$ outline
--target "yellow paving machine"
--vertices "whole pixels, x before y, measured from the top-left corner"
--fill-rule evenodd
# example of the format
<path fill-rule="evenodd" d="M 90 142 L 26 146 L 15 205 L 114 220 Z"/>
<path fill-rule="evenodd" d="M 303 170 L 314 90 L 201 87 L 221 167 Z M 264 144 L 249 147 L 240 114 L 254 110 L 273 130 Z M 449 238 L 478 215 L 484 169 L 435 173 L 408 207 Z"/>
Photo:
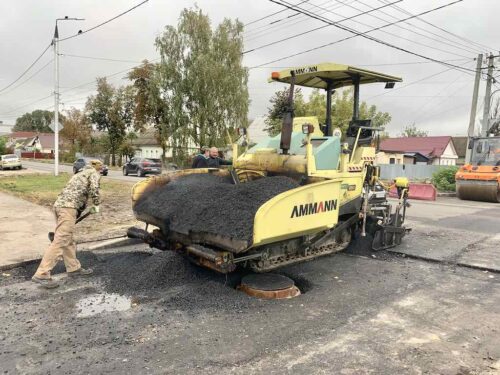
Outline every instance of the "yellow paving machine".
<path fill-rule="evenodd" d="M 152 231 L 134 227 L 128 230 L 129 237 L 140 238 L 153 247 L 181 252 L 197 263 L 223 273 L 231 272 L 238 266 L 247 267 L 257 272 L 266 272 L 281 266 L 341 251 L 347 247 L 356 233 L 371 236 L 373 250 L 385 249 L 399 245 L 408 229 L 404 227 L 407 194 L 403 191 L 399 201 L 388 201 L 386 191 L 378 181 L 379 169 L 374 163 L 376 132 L 384 129 L 373 127 L 370 119 L 359 119 L 359 94 L 361 84 L 384 83 L 390 89 L 400 78 L 342 64 L 324 63 L 271 73 L 271 81 L 290 84 L 288 107 L 284 116 L 281 133 L 249 147 L 245 129 L 238 130 L 240 137 L 233 146 L 233 166 L 228 169 L 186 169 L 149 178 L 136 184 L 132 190 L 133 210 L 137 219 L 158 228 Z M 296 86 L 324 89 L 326 93 L 326 124 L 321 127 L 317 117 L 294 117 L 293 94 Z M 332 96 L 335 90 L 349 86 L 354 86 L 353 116 L 345 135 L 338 129 L 333 129 L 331 120 Z M 212 190 L 185 182 L 194 176 L 206 176 L 220 179 L 222 197 L 212 194 L 208 200 L 203 198 Z M 210 222 L 211 216 L 222 204 L 226 206 L 217 226 Z M 199 217 L 199 222 L 188 225 L 182 220 L 194 211 Z"/>
<path fill-rule="evenodd" d="M 456 181 L 456 192 L 459 199 L 491 202 L 500 203 L 500 136 L 490 137 L 471 138 L 469 141 L 469 147 L 471 150 L 471 158 L 470 162 L 461 167 L 457 172 L 455 177 Z"/>

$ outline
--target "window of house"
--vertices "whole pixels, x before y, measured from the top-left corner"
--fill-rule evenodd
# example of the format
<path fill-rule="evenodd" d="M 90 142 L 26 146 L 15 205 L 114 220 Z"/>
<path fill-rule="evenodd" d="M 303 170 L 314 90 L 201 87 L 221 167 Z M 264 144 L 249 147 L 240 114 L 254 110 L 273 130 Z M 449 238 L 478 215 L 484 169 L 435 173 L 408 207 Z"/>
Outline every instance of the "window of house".
<path fill-rule="evenodd" d="M 396 158 L 392 157 L 389 159 L 389 163 L 391 164 L 395 164 L 395 159 Z"/>

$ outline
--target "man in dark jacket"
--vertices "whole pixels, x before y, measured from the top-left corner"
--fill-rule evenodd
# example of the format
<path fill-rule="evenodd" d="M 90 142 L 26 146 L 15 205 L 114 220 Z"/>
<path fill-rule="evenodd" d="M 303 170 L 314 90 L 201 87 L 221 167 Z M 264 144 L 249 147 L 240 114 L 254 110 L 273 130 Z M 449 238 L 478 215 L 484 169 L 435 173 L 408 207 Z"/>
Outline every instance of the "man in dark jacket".
<path fill-rule="evenodd" d="M 209 151 L 208 167 L 213 168 L 218 168 L 222 165 L 232 165 L 232 162 L 223 159 L 219 157 L 219 153 L 217 148 L 215 147 L 211 147 Z"/>
<path fill-rule="evenodd" d="M 192 168 L 208 168 L 209 150 L 208 146 L 204 146 L 200 148 L 200 153 L 193 159 Z"/>

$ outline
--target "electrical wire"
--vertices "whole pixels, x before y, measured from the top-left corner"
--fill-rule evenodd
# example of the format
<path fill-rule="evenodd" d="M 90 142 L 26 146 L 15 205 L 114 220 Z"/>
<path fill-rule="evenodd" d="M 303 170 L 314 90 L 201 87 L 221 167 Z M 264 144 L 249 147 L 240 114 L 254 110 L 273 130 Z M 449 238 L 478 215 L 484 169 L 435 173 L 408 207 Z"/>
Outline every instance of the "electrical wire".
<path fill-rule="evenodd" d="M 79 31 L 79 32 L 73 35 L 63 38 L 59 39 L 59 42 L 68 40 L 79 36 L 94 30 L 111 22 L 136 9 L 137 8 L 148 2 L 150 0 L 144 0 L 138 4 L 119 14 L 95 26 L 83 31 Z"/>
<path fill-rule="evenodd" d="M 399 25 L 394 25 L 398 28 L 406 31 L 423 37 L 433 41 L 447 45 L 460 50 L 464 51 L 468 53 L 472 53 L 477 54 L 479 50 L 471 48 L 469 45 L 463 45 L 457 46 L 457 42 L 451 42 L 454 44 L 437 39 L 433 38 L 429 36 L 418 32 L 412 29 L 403 26 Z M 374 14 L 368 14 L 372 17 L 383 22 L 391 22 L 390 20 L 386 19 Z M 397 20 L 399 18 L 382 10 L 378 12 Z M 370 9 L 374 9 L 373 7 L 360 0 L 356 2 L 363 5 Z M 361 11 L 361 8 L 351 5 L 347 5 L 348 7 L 357 11 Z M 426 31 L 426 30 L 413 25 L 408 22 L 403 21 L 404 24 L 411 25 L 412 27 Z M 383 4 L 393 7 L 396 4 L 392 3 L 390 4 L 384 2 Z M 334 0 L 338 2 L 340 0 Z M 414 16 L 411 13 L 410 16 Z"/>
<path fill-rule="evenodd" d="M 39 73 L 42 71 L 54 61 L 53 57 L 51 60 L 50 60 L 44 65 L 34 73 L 25 80 L 23 81 L 18 85 L 13 87 L 9 90 L 1 94 L 0 95 L 8 94 L 9 93 L 15 90 L 23 85 L 29 81 Z"/>
<path fill-rule="evenodd" d="M 273 16 L 287 11 L 288 10 L 284 9 L 279 11 L 278 11 L 250 22 L 244 24 L 244 27 L 246 27 L 253 24 L 261 21 L 265 19 L 269 18 Z M 295 5 L 300 5 L 306 2 L 310 1 L 311 0 L 304 0 L 300 2 Z"/>
<path fill-rule="evenodd" d="M 279 19 L 272 22 L 250 30 L 245 30 L 243 34 L 246 42 L 256 39 L 260 38 L 262 36 L 268 36 L 270 32 L 274 33 L 279 30 L 287 28 L 309 20 L 307 17 L 299 13 L 294 13 L 293 20 L 290 16 Z M 326 0 L 320 4 L 323 5 L 331 3 L 331 0 Z M 336 7 L 335 4 L 331 5 L 326 8 Z"/>
<path fill-rule="evenodd" d="M 17 107 L 6 112 L 5 111 L 5 115 L 7 115 L 16 111 L 17 110 L 33 104 L 37 103 L 53 96 L 54 95 L 52 92 L 51 94 L 42 98 L 40 98 L 34 101 Z M 3 118 L 3 115 L 2 116 Z"/>
<path fill-rule="evenodd" d="M 309 17 L 317 19 L 323 22 L 331 24 L 338 28 L 351 33 L 373 41 L 379 44 L 385 45 L 389 47 L 424 59 L 435 62 L 442 65 L 449 66 L 454 69 L 471 71 L 475 72 L 475 70 L 465 68 L 430 57 L 424 55 L 392 44 L 371 36 L 367 35 L 367 32 L 360 32 L 354 29 L 333 23 L 329 20 L 312 13 L 299 9 L 300 12 L 309 16 Z M 294 56 L 309 52 L 313 50 L 325 47 L 340 42 L 338 41 L 320 46 L 288 56 L 258 65 L 259 66 L 270 64 Z M 422 13 L 420 15 L 432 12 L 455 4 L 464 0 L 457 0 L 450 3 L 445 4 Z M 298 8 L 287 4 L 287 1 L 268 0 L 288 8 Z M 351 39 L 352 37 L 344 38 L 344 40 Z"/>
<path fill-rule="evenodd" d="M 51 46 L 53 44 L 49 44 L 42 52 L 28 67 L 25 71 L 12 82 L 6 86 L 0 89 L 0 93 L 4 91 L 13 85 L 20 80 L 23 76 L 27 74 L 30 69 L 39 61 Z"/>
<path fill-rule="evenodd" d="M 404 85 L 398 86 L 397 87 L 379 94 L 366 98 L 366 100 L 368 100 L 382 96 L 388 94 L 389 92 L 393 92 L 424 81 L 428 79 L 432 78 L 445 73 L 454 69 L 451 67 L 436 73 L 426 76 L 415 81 L 410 82 Z"/>
<path fill-rule="evenodd" d="M 140 64 L 141 62 L 142 61 L 124 60 L 118 59 L 114 59 L 98 57 L 87 56 L 68 54 L 59 54 L 59 56 L 70 57 L 76 58 L 87 59 L 103 61 L 118 62 L 131 63 Z"/>
<path fill-rule="evenodd" d="M 404 21 L 410 19 L 415 16 L 410 17 L 383 25 L 364 32 L 363 34 L 367 34 L 376 31 L 380 31 L 388 35 L 414 43 L 432 49 L 464 58 L 468 58 L 469 57 L 445 50 L 413 40 L 397 35 L 381 29 L 391 26 Z M 289 37 L 255 48 L 243 53 L 251 52 L 255 50 L 279 43 L 286 40 L 291 39 L 295 37 L 301 36 L 310 32 L 333 25 L 334 24 L 328 24 L 321 27 L 317 28 Z M 336 44 L 341 42 L 355 37 L 356 36 L 351 36 L 330 43 L 324 46 Z M 369 27 L 373 27 L 365 23 L 355 20 L 355 22 L 364 26 Z M 338 15 L 340 15 L 333 12 L 329 12 Z M 340 23 L 342 21 L 335 21 Z"/>
<path fill-rule="evenodd" d="M 326 25 L 320 26 L 288 37 L 272 42 L 265 44 L 260 46 L 243 52 L 242 54 L 246 54 L 254 51 L 274 45 L 297 37 L 305 35 L 312 32 L 332 26 L 333 25 Z M 371 9 L 349 17 L 344 18 L 334 22 L 337 24 L 349 20 L 351 20 L 357 17 L 361 16 L 388 6 L 388 3 L 387 5 L 376 8 Z M 398 0 L 391 4 L 398 3 L 404 0 Z"/>
<path fill-rule="evenodd" d="M 482 49 L 491 50 L 497 50 L 499 49 L 489 47 L 484 45 L 480 43 L 475 42 L 469 39 L 452 32 L 449 31 L 430 22 L 421 18 L 417 17 L 418 20 L 445 33 L 446 33 L 471 44 L 473 44 Z M 412 13 L 399 6 L 396 5 L 392 7 L 408 15 L 412 15 Z M 385 3 L 389 0 L 378 0 L 380 2 Z"/>

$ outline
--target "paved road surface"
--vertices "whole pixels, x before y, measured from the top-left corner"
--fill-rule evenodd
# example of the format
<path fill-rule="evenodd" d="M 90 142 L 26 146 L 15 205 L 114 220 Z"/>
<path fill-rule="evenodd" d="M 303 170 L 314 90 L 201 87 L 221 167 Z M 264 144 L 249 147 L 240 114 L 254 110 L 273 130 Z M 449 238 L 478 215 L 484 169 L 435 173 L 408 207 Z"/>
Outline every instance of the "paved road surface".
<path fill-rule="evenodd" d="M 397 251 L 410 255 L 405 257 L 386 252 L 370 253 L 359 239 L 346 252 L 283 268 L 278 271 L 294 279 L 303 294 L 291 300 L 267 301 L 248 297 L 234 288 L 244 272 L 225 276 L 194 266 L 176 253 L 168 252 L 149 253 L 139 246 L 133 252 L 116 249 L 110 253 L 79 253 L 82 264 L 94 268 L 95 274 L 90 278 L 68 279 L 62 272 L 57 276 L 64 283 L 59 289 L 51 291 L 40 290 L 28 280 L 36 265 L 10 270 L 8 276 L 0 275 L 0 321 L 7 322 L 0 331 L 0 362 L 7 373 L 28 373 L 75 374 L 79 373 L 208 374 L 500 374 L 500 296 L 499 249 L 500 205 L 447 199 L 436 202 L 414 202 L 408 213 L 408 223 L 414 229 Z M 470 268 L 482 262 L 492 270 Z"/>
<path fill-rule="evenodd" d="M 53 172 L 54 168 L 53 164 L 47 163 L 36 162 L 23 160 L 22 162 L 23 166 L 35 170 L 49 172 Z M 122 171 L 109 170 L 108 176 L 103 176 L 103 178 L 106 178 L 131 182 L 135 182 L 146 177 L 138 177 L 134 175 L 128 176 L 123 176 Z M 60 165 L 59 168 L 60 172 L 73 173 L 72 166 L 64 165 Z"/>

